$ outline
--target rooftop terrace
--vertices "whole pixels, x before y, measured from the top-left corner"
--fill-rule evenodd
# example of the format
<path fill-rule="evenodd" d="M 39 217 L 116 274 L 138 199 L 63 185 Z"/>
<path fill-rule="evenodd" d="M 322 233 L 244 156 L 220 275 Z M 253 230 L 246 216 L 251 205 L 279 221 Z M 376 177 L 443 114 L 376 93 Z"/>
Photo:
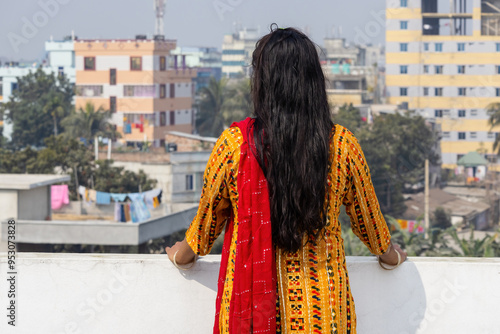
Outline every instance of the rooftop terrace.
<path fill-rule="evenodd" d="M 192 270 L 184 272 L 177 270 L 164 255 L 107 255 L 19 253 L 17 260 L 17 320 L 15 328 L 8 326 L 6 317 L 0 324 L 0 333 L 210 333 L 213 325 L 214 306 L 220 257 L 208 256 L 200 260 Z M 352 290 L 356 303 L 359 334 L 470 333 L 500 333 L 500 319 L 497 308 L 500 303 L 500 259 L 444 258 L 412 258 L 395 271 L 385 271 L 380 268 L 373 257 L 349 257 L 347 262 Z M 5 312 L 7 286 L 5 280 L 7 269 L 7 255 L 1 252 L 0 260 L 2 307 Z"/>

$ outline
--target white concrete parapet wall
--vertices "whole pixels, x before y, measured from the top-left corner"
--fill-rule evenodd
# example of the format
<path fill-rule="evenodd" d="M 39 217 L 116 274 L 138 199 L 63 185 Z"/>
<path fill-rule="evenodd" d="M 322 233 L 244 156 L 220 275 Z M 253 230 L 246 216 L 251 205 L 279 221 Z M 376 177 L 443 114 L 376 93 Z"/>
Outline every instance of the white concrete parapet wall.
<path fill-rule="evenodd" d="M 220 256 L 208 256 L 202 259 L 189 271 L 178 271 L 164 255 L 123 255 L 17 253 L 17 274 L 16 327 L 7 325 L 8 288 L 7 281 L 7 254 L 0 253 L 0 333 L 49 333 L 53 334 L 86 333 L 211 333 L 213 324 L 216 284 L 219 268 Z M 444 258 L 412 258 L 395 271 L 385 271 L 380 268 L 373 257 L 350 257 L 347 262 L 358 320 L 358 334 L 469 333 L 500 333 L 500 318 L 498 308 L 500 304 L 500 259 Z"/>

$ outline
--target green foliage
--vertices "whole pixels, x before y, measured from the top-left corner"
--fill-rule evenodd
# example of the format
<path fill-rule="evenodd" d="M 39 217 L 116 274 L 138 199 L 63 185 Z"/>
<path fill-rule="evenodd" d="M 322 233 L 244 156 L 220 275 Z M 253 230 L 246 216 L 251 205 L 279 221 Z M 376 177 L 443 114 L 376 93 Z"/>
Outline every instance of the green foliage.
<path fill-rule="evenodd" d="M 208 87 L 201 88 L 198 94 L 198 101 L 197 105 L 199 112 L 196 121 L 196 127 L 199 134 L 203 136 L 207 136 L 218 137 L 224 129 L 231 125 L 234 121 L 238 121 L 250 116 L 252 110 L 252 106 L 250 88 L 250 81 L 247 79 L 241 79 L 233 84 L 229 84 L 229 79 L 223 78 L 217 82 L 215 78 L 211 78 Z"/>
<path fill-rule="evenodd" d="M 122 167 L 116 167 L 112 166 L 113 161 L 107 160 L 99 160 L 97 163 L 97 167 L 94 172 L 95 180 L 95 189 L 99 191 L 114 193 L 130 193 L 150 190 L 154 188 L 157 182 L 158 181 L 149 179 L 142 169 L 137 173 L 126 170 Z"/>
<path fill-rule="evenodd" d="M 35 73 L 31 72 L 27 75 L 18 79 L 18 89 L 13 91 L 8 103 L 0 104 L 0 113 L 4 113 L 7 117 L 7 121 L 13 124 L 12 138 L 10 145 L 15 149 L 21 149 L 27 146 L 42 147 L 44 139 L 52 135 L 57 135 L 61 126 L 61 120 L 70 113 L 72 109 L 73 87 L 64 75 L 56 77 L 54 74 L 47 74 L 39 67 Z"/>
<path fill-rule="evenodd" d="M 475 230 L 471 229 L 469 239 L 461 238 L 458 235 L 456 229 L 447 229 L 448 232 L 458 246 L 458 255 L 466 257 L 500 257 L 500 243 L 497 243 L 496 240 L 498 236 L 498 232 L 494 235 L 486 236 L 479 240 L 474 238 L 474 231 Z"/>
<path fill-rule="evenodd" d="M 120 135 L 109 122 L 111 116 L 111 112 L 100 107 L 96 110 L 94 104 L 87 102 L 84 109 L 80 108 L 78 111 L 74 111 L 64 119 L 63 119 L 61 123 L 65 130 L 65 132 L 69 137 L 76 138 L 85 138 L 90 144 L 94 138 L 100 136 L 116 140 Z"/>
<path fill-rule="evenodd" d="M 433 149 L 436 143 L 434 133 L 426 124 L 424 119 L 409 112 L 405 114 L 388 114 L 375 117 L 373 123 L 369 124 L 363 121 L 358 110 L 350 105 L 344 105 L 334 117 L 334 121 L 338 124 L 345 126 L 355 134 L 362 148 L 371 171 L 372 180 L 383 212 L 390 215 L 397 216 L 405 211 L 404 199 L 402 195 L 405 184 L 414 184 L 422 181 L 424 174 L 424 167 L 425 159 L 429 159 L 431 163 L 438 163 L 439 158 Z"/>
<path fill-rule="evenodd" d="M 68 184 L 71 199 L 75 200 L 77 197 L 76 193 L 75 170 L 78 178 L 78 184 L 89 188 L 93 188 L 99 191 L 118 193 L 138 192 L 140 187 L 142 191 L 151 190 L 156 184 L 156 180 L 149 179 L 145 173 L 141 170 L 137 173 L 125 170 L 121 167 L 112 167 L 112 161 L 99 161 L 95 165 L 93 153 L 79 141 L 73 138 L 68 138 L 63 135 L 49 137 L 45 139 L 45 148 L 36 151 L 29 147 L 16 152 L 0 148 L 0 173 L 12 173 L 53 174 L 57 168 L 59 173 L 71 175 L 71 180 Z"/>
<path fill-rule="evenodd" d="M 448 228 L 452 226 L 451 221 L 450 215 L 441 207 L 438 207 L 434 212 L 432 222 L 431 220 L 432 227 L 437 228 L 444 229 Z"/>
<path fill-rule="evenodd" d="M 490 132 L 494 128 L 499 126 L 500 124 L 500 103 L 490 103 L 486 108 L 486 110 L 490 118 L 489 117 L 489 121 L 490 127 L 491 125 Z M 494 143 L 494 150 L 496 150 L 498 155 L 499 153 L 500 155 L 500 136 L 497 136 Z"/>

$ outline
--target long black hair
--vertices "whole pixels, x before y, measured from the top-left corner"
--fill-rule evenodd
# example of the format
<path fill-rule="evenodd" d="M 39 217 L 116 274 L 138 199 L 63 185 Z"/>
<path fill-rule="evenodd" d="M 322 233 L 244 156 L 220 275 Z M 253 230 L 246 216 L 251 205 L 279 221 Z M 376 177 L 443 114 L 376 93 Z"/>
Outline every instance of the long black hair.
<path fill-rule="evenodd" d="M 293 28 L 279 29 L 271 26 L 271 32 L 258 41 L 252 57 L 252 94 L 256 119 L 253 133 L 256 146 L 255 154 L 265 174 L 269 186 L 272 231 L 274 244 L 287 252 L 295 252 L 303 245 L 305 235 L 308 241 L 314 242 L 326 226 L 325 201 L 330 138 L 333 125 L 326 94 L 325 79 L 315 45 L 306 35 Z"/>

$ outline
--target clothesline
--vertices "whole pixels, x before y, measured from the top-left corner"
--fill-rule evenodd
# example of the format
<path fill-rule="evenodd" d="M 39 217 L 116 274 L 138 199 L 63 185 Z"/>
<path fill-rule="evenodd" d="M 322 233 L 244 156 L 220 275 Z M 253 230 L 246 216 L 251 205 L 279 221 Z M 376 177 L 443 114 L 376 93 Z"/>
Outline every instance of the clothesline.
<path fill-rule="evenodd" d="M 161 203 L 162 190 L 158 188 L 143 192 L 139 193 L 110 193 L 97 191 L 93 189 L 89 189 L 83 186 L 79 186 L 78 192 L 82 199 L 86 200 L 88 202 L 95 202 L 101 205 L 107 205 L 111 204 L 111 199 L 115 202 L 124 202 L 128 199 L 131 201 L 142 199 L 148 204 L 148 203 L 155 207 L 154 205 L 155 201 L 157 204 Z"/>

